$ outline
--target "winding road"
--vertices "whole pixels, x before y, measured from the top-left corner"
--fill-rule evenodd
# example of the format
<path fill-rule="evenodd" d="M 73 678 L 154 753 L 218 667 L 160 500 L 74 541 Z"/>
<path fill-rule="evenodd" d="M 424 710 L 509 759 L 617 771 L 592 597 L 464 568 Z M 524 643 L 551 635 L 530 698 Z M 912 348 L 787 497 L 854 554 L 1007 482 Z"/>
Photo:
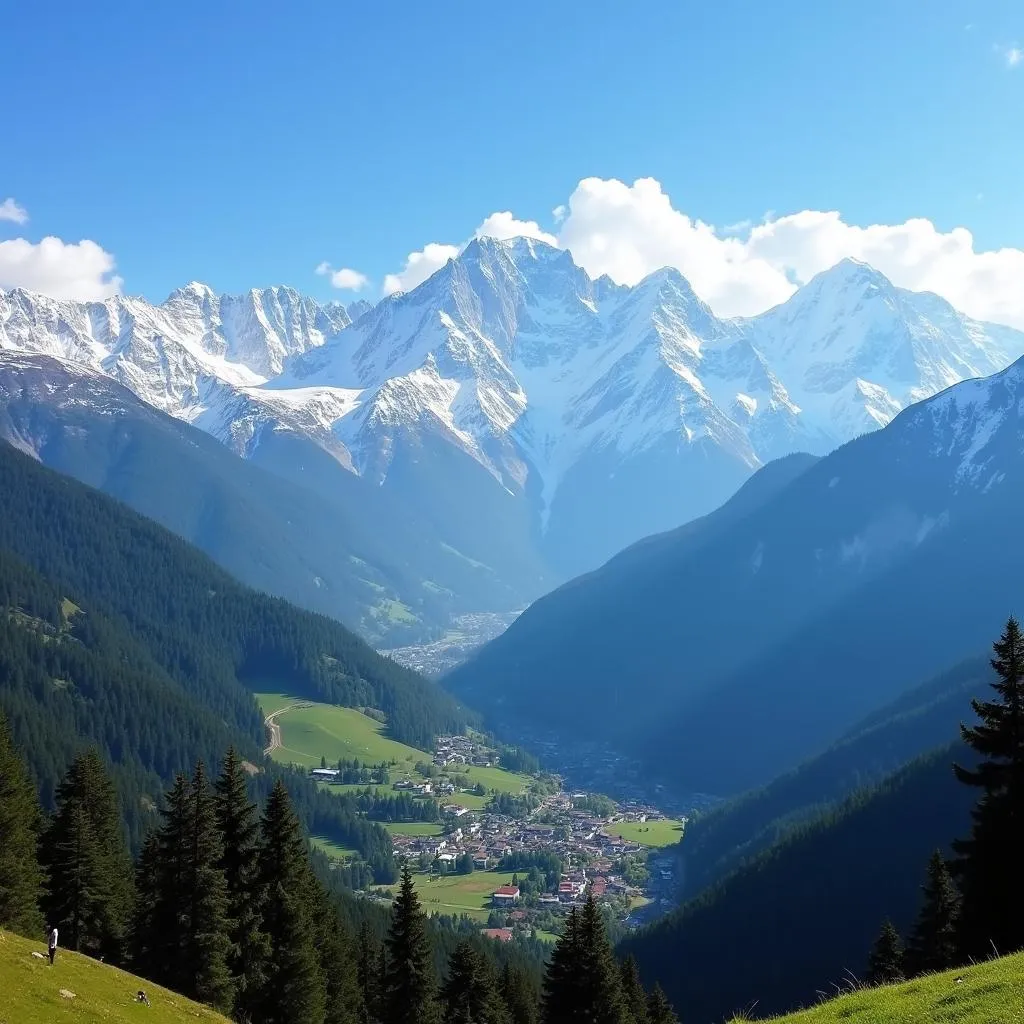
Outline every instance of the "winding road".
<path fill-rule="evenodd" d="M 281 730 L 276 719 L 288 711 L 298 708 L 311 707 L 310 702 L 298 702 L 286 706 L 266 716 L 265 723 L 270 735 L 269 745 L 264 750 L 264 754 L 270 756 L 274 750 L 282 747 Z"/>

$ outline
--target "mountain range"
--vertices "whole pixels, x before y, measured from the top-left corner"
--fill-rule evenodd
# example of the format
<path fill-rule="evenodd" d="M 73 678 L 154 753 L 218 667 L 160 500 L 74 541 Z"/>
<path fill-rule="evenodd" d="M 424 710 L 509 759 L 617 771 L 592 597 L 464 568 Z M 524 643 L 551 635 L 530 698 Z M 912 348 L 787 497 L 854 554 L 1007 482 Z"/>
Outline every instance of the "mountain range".
<path fill-rule="evenodd" d="M 727 795 L 762 784 L 838 739 L 855 721 L 910 687 L 985 649 L 1008 615 L 1020 608 L 1024 553 L 1019 542 L 1019 509 L 1024 499 L 1024 359 L 985 379 L 966 381 L 903 411 L 888 426 L 844 445 L 826 457 L 792 456 L 761 469 L 729 502 L 708 516 L 629 548 L 598 571 L 569 583 L 534 604 L 504 633 L 448 678 L 448 686 L 499 721 L 545 725 L 566 735 L 611 740 L 657 766 L 678 787 Z"/>
<path fill-rule="evenodd" d="M 886 424 L 904 407 L 964 378 L 990 375 L 1024 352 L 1024 333 L 971 320 L 934 295 L 899 290 L 873 269 L 849 259 L 814 279 L 781 306 L 750 319 L 718 319 L 675 270 L 659 270 L 631 288 L 586 275 L 567 252 L 530 239 L 477 239 L 418 288 L 369 304 L 318 303 L 284 287 L 225 297 L 196 282 L 174 292 L 160 306 L 129 296 L 82 304 L 19 291 L 0 292 L 0 361 L 7 384 L 0 398 L 8 410 L 22 398 L 21 423 L 6 422 L 6 435 L 24 449 L 155 514 L 153 498 L 111 483 L 118 466 L 83 466 L 68 441 L 72 428 L 89 432 L 118 406 L 121 424 L 143 417 L 144 406 L 205 432 L 262 474 L 238 470 L 257 505 L 303 502 L 314 537 L 336 530 L 337 543 L 316 543 L 333 568 L 318 574 L 305 552 L 285 576 L 163 518 L 250 583 L 289 578 L 286 597 L 342 617 L 375 641 L 393 643 L 442 630 L 452 613 L 517 610 L 562 580 L 599 565 L 628 544 L 716 509 L 760 466 L 792 451 L 824 454 L 853 437 Z M 27 408 L 36 422 L 59 413 L 42 443 L 26 423 Z M 92 373 L 73 400 L 60 380 Z M 237 549 L 270 549 L 249 539 L 239 517 Z M 160 461 L 136 438 L 136 464 Z M 292 562 L 293 540 L 267 558 Z M 187 432 L 178 436 L 184 446 L 200 444 Z"/>

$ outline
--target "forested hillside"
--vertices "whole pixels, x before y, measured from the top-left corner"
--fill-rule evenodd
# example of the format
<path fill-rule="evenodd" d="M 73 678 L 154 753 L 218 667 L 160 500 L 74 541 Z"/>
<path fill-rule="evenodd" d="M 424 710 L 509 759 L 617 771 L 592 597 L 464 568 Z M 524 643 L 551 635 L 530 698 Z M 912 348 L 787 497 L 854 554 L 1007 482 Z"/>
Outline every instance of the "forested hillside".
<path fill-rule="evenodd" d="M 878 786 L 858 792 L 838 808 L 800 826 L 700 896 L 624 943 L 623 950 L 637 956 L 644 978 L 659 978 L 675 1005 L 686 1008 L 690 1020 L 715 1021 L 755 1006 L 757 1018 L 815 1002 L 819 991 L 832 994 L 831 982 L 842 984 L 846 971 L 866 977 L 868 951 L 882 921 L 888 916 L 904 931 L 913 923 L 929 853 L 938 848 L 948 851 L 952 840 L 968 831 L 974 794 L 954 779 L 952 761 L 967 758 L 965 747 L 947 747 L 908 766 Z"/>
<path fill-rule="evenodd" d="M 5 444 L 0 445 L 0 491 L 4 496 L 4 514 L 0 519 L 0 709 L 7 710 L 17 742 L 25 748 L 45 805 L 51 804 L 57 779 L 79 746 L 96 743 L 115 768 L 133 836 L 137 839 L 163 784 L 201 758 L 209 763 L 231 742 L 251 761 L 259 761 L 264 740 L 261 716 L 250 690 L 269 685 L 322 700 L 383 710 L 394 737 L 428 748 L 436 732 L 462 730 L 468 718 L 453 700 L 426 680 L 380 656 L 338 623 L 245 588 L 172 534 L 99 493 L 44 468 Z M 305 822 L 320 821 L 320 831 L 364 852 L 379 873 L 392 874 L 390 842 L 383 830 L 358 817 L 350 801 L 320 793 L 298 775 L 291 784 Z"/>
<path fill-rule="evenodd" d="M 686 828 L 685 877 L 687 895 L 695 895 L 742 862 L 782 839 L 792 829 L 829 812 L 857 790 L 875 785 L 910 761 L 950 741 L 956 735 L 959 722 L 972 718 L 968 699 L 983 692 L 991 671 L 983 658 L 962 663 L 904 695 L 856 724 L 836 745 L 764 787 L 748 793 L 689 821 Z"/>

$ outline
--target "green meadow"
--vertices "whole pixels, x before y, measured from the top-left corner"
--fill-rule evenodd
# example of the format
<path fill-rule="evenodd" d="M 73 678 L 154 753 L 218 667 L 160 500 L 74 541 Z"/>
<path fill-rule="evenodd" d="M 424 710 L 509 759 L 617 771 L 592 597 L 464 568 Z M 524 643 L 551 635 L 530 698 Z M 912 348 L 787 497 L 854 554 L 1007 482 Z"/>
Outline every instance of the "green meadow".
<path fill-rule="evenodd" d="M 653 821 L 643 822 L 614 822 L 605 827 L 604 831 L 610 835 L 615 836 L 653 848 L 661 848 L 677 843 L 682 839 L 684 826 L 681 821 L 673 819 L 661 819 Z"/>

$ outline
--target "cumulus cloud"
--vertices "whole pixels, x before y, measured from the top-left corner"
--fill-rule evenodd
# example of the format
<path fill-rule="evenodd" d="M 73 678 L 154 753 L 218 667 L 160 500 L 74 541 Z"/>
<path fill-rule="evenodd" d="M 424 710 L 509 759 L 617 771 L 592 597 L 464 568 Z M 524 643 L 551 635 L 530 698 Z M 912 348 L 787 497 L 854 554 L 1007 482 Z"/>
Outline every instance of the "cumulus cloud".
<path fill-rule="evenodd" d="M 724 316 L 755 315 L 787 299 L 800 286 L 848 256 L 867 262 L 905 289 L 935 292 L 968 315 L 1024 329 L 1024 249 L 979 250 L 970 231 L 963 227 L 941 232 L 929 219 L 915 218 L 896 224 L 853 225 L 845 221 L 839 212 L 806 210 L 780 216 L 770 212 L 758 222 L 742 221 L 718 228 L 677 209 L 659 182 L 649 177 L 631 183 L 593 177 L 581 180 L 566 203 L 556 209 L 557 232 L 551 235 L 534 222 L 519 220 L 509 210 L 491 214 L 473 234 L 506 238 L 522 234 L 571 250 L 574 260 L 592 276 L 607 275 L 618 283 L 632 285 L 664 266 L 676 267 L 717 314 Z M 403 272 L 387 277 L 384 291 L 411 290 L 461 251 L 462 246 L 433 243 L 408 257 Z"/>
<path fill-rule="evenodd" d="M 517 220 L 510 211 L 494 212 L 484 220 L 474 233 L 477 238 L 488 237 L 505 240 L 517 237 L 527 237 L 546 242 L 551 245 L 558 245 L 556 237 L 542 230 L 537 222 Z"/>
<path fill-rule="evenodd" d="M 87 301 L 104 299 L 121 292 L 122 278 L 113 275 L 115 264 L 114 257 L 93 241 L 87 240 L 71 244 L 51 235 L 34 244 L 23 238 L 0 241 L 0 288 L 22 287 L 54 297 Z"/>
<path fill-rule="evenodd" d="M 321 276 L 327 276 L 332 286 L 341 290 L 349 290 L 358 292 L 368 284 L 368 277 L 355 269 L 345 267 L 336 269 L 324 260 L 316 268 L 315 273 Z"/>
<path fill-rule="evenodd" d="M 1004 57 L 1007 67 L 1014 68 L 1024 62 L 1024 49 L 1018 46 L 1011 46 L 1005 48 L 1003 52 Z"/>
<path fill-rule="evenodd" d="M 23 224 L 28 221 L 28 214 L 26 209 L 19 204 L 12 198 L 8 196 L 0 205 L 0 221 L 7 221 L 19 224 Z"/>
<path fill-rule="evenodd" d="M 427 279 L 460 252 L 461 246 L 430 242 L 423 249 L 408 254 L 403 268 L 399 273 L 386 275 L 383 286 L 384 295 L 388 295 L 401 291 L 410 291 Z"/>

